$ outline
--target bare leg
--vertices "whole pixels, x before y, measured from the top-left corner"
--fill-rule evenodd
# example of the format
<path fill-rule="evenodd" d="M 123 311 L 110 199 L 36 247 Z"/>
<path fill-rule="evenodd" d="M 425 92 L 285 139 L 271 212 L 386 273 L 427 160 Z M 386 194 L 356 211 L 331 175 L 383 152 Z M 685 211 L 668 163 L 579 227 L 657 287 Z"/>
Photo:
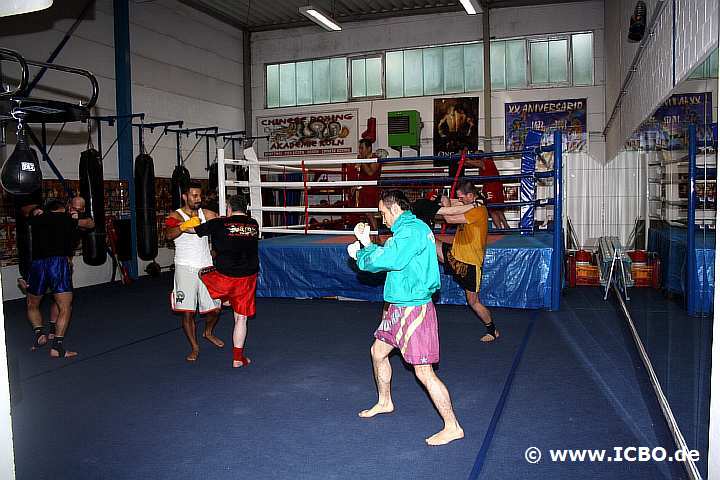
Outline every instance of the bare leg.
<path fill-rule="evenodd" d="M 48 340 L 52 340 L 55 337 L 57 329 L 57 323 L 59 316 L 59 307 L 54 298 L 51 305 L 50 310 L 50 326 L 48 336 Z"/>
<path fill-rule="evenodd" d="M 43 322 L 42 315 L 40 311 L 40 304 L 43 297 L 30 294 L 27 294 L 26 298 L 27 310 L 27 317 L 33 329 L 38 333 L 38 329 L 42 329 Z M 33 349 L 47 344 L 47 336 L 44 334 L 36 335 L 35 345 L 34 343 Z"/>
<path fill-rule="evenodd" d="M 205 327 L 203 337 L 219 348 L 224 348 L 224 342 L 216 336 L 214 334 L 214 330 L 217 323 L 218 323 L 220 310 L 209 312 L 206 316 L 205 323 Z"/>
<path fill-rule="evenodd" d="M 480 301 L 477 292 L 466 291 L 465 291 L 467 303 L 473 311 L 481 320 L 486 327 L 490 326 L 493 322 L 491 314 L 488 308 L 483 305 Z M 495 327 L 494 334 L 486 333 L 481 339 L 482 342 L 491 342 L 500 336 L 499 331 Z"/>
<path fill-rule="evenodd" d="M 56 336 L 58 341 L 63 339 L 68 328 L 72 311 L 72 304 L 73 296 L 72 292 L 62 293 L 54 294 L 54 301 L 57 307 L 58 311 L 56 330 Z M 72 357 L 77 355 L 77 352 L 68 351 L 62 352 L 52 347 L 50 350 L 50 355 L 54 357 Z"/>
<path fill-rule="evenodd" d="M 394 347 L 381 341 L 376 339 L 371 348 L 371 353 L 374 377 L 377 385 L 378 393 L 378 403 L 369 409 L 359 412 L 359 416 L 365 418 L 369 418 L 382 413 L 388 413 L 394 411 L 394 406 L 391 397 L 391 387 L 392 369 L 388 358 Z"/>
<path fill-rule="evenodd" d="M 436 239 L 435 242 L 437 258 L 440 263 L 444 263 L 445 261 L 442 246 L 443 242 L 439 240 Z"/>
<path fill-rule="evenodd" d="M 440 379 L 436 375 L 431 365 L 414 365 L 415 373 L 419 381 L 425 386 L 432 401 L 444 421 L 444 428 L 439 432 L 425 439 L 428 445 L 442 445 L 464 437 L 464 432 L 457 420 L 454 413 L 449 393 L 446 387 Z"/>
<path fill-rule="evenodd" d="M 191 346 L 191 352 L 186 357 L 186 361 L 196 361 L 199 354 L 199 347 L 196 336 L 196 328 L 194 312 L 183 312 L 182 317 L 182 327 L 187 338 Z"/>
<path fill-rule="evenodd" d="M 510 228 L 503 211 L 499 210 L 491 210 L 490 213 L 495 228 L 499 228 L 506 229 Z"/>
<path fill-rule="evenodd" d="M 247 333 L 247 316 L 234 312 L 234 320 L 235 322 L 233 332 L 233 347 L 236 349 L 244 349 L 244 345 Z M 244 357 L 244 353 L 241 352 L 241 356 L 245 358 L 246 362 L 239 360 L 233 360 L 233 367 L 238 368 L 246 365 L 250 363 L 250 358 Z"/>

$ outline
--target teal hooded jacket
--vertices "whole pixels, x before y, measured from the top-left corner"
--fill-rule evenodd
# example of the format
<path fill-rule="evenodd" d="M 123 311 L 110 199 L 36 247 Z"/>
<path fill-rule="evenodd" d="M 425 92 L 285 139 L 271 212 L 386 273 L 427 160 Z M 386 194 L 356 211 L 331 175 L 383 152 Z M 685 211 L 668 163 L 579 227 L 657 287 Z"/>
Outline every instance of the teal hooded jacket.
<path fill-rule="evenodd" d="M 393 236 L 387 240 L 383 246 L 373 244 L 360 250 L 357 255 L 357 265 L 362 270 L 370 272 L 388 272 L 384 288 L 384 300 L 390 303 L 405 306 L 418 306 L 429 302 L 434 292 L 440 288 L 440 275 L 433 234 L 426 224 L 409 211 L 404 211 L 390 228 Z"/>

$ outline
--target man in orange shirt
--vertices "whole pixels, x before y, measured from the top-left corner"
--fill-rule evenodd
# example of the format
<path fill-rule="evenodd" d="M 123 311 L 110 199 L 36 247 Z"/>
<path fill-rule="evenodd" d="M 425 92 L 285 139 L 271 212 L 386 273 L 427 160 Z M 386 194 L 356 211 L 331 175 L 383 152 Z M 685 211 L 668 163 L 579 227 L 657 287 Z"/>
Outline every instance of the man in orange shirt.
<path fill-rule="evenodd" d="M 456 233 L 452 244 L 446 243 L 436 240 L 436 251 L 439 261 L 444 264 L 446 273 L 453 276 L 458 283 L 465 291 L 467 303 L 484 324 L 487 330 L 481 341 L 490 342 L 499 337 L 499 333 L 492 319 L 490 311 L 480 302 L 479 294 L 482 276 L 482 267 L 487 243 L 488 225 L 488 210 L 482 203 L 482 197 L 473 183 L 468 180 L 459 180 L 456 192 L 459 203 L 466 206 L 475 205 L 471 209 L 463 213 L 455 213 L 443 214 L 442 208 L 439 212 L 447 223 L 458 225 Z M 451 202 L 445 197 L 442 205 L 449 207 Z"/>

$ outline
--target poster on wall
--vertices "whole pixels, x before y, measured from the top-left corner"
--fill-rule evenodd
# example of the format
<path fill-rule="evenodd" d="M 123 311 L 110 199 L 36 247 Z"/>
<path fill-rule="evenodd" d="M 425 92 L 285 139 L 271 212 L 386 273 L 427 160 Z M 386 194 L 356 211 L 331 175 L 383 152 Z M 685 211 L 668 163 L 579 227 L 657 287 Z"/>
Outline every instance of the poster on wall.
<path fill-rule="evenodd" d="M 476 153 L 478 149 L 478 119 L 479 101 L 478 97 L 463 97 L 459 98 L 450 98 L 434 99 L 433 155 L 439 157 L 443 157 L 459 153 L 466 147 L 469 153 Z M 435 160 L 435 166 L 444 166 L 449 163 L 442 160 Z"/>
<path fill-rule="evenodd" d="M 712 141 L 714 136 L 711 126 L 712 122 L 712 92 L 673 95 L 661 105 L 649 119 L 644 123 L 627 143 L 625 147 L 636 150 L 673 150 L 686 149 L 688 145 L 688 124 L 695 124 L 697 129 L 697 136 L 698 140 Z"/>
<path fill-rule="evenodd" d="M 327 112 L 277 115 L 257 118 L 258 135 L 265 135 L 269 137 L 268 141 L 259 144 L 259 155 L 265 157 L 292 157 L 326 155 L 356 156 L 358 149 L 358 110 L 344 110 Z"/>
<path fill-rule="evenodd" d="M 527 131 L 531 129 L 543 131 L 542 145 L 548 145 L 553 143 L 553 134 L 558 129 L 562 130 L 563 146 L 563 152 L 581 152 L 586 151 L 587 141 L 587 99 L 565 99 L 559 100 L 505 103 L 505 135 L 506 151 L 517 151 L 522 149 Z"/>

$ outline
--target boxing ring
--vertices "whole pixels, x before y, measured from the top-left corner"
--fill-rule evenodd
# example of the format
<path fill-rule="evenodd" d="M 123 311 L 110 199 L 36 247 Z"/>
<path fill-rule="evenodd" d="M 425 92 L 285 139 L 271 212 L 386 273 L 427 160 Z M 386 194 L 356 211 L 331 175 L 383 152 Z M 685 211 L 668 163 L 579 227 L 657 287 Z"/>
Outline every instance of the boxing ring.
<path fill-rule="evenodd" d="M 423 173 L 434 172 L 433 168 L 418 168 L 438 158 L 429 156 L 370 159 L 273 159 L 260 161 L 252 148 L 244 149 L 243 159 L 227 159 L 223 149 L 218 149 L 218 177 L 220 210 L 223 212 L 228 188 L 250 189 L 250 213 L 259 223 L 262 240 L 259 245 L 260 267 L 257 289 L 258 297 L 280 297 L 303 298 L 333 297 L 374 301 L 382 301 L 384 276 L 359 271 L 346 252 L 346 245 L 355 241 L 351 230 L 318 228 L 308 222 L 311 214 L 362 215 L 377 212 L 377 208 L 310 206 L 311 189 L 373 186 L 406 190 L 416 188 L 454 186 L 457 180 L 440 171 L 434 176 L 385 178 L 385 165 L 411 165 Z M 467 155 L 463 154 L 451 159 L 462 164 L 467 160 L 498 159 L 520 159 L 520 166 L 518 174 L 494 176 L 466 176 L 462 178 L 479 183 L 498 181 L 520 181 L 520 199 L 516 202 L 486 205 L 488 209 L 520 208 L 521 218 L 517 228 L 490 230 L 483 268 L 481 299 L 487 306 L 559 310 L 563 281 L 564 245 L 562 203 L 562 139 L 557 131 L 552 145 L 540 146 L 541 134 L 528 136 L 529 140 L 522 151 Z M 343 164 L 383 163 L 383 178 L 376 180 L 337 180 L 317 181 L 310 176 L 319 171 L 339 174 Z M 265 206 L 263 202 L 263 189 L 304 191 L 303 205 Z M 465 304 L 464 292 L 451 277 L 443 274 L 441 280 L 442 287 L 436 302 L 449 304 Z M 304 218 L 304 222 L 278 226 L 264 226 L 265 212 L 296 214 Z M 535 208 L 550 206 L 553 212 L 552 230 L 537 230 L 535 226 Z M 537 179 L 552 179 L 554 198 L 537 198 Z M 226 167 L 232 165 L 248 168 L 248 181 L 233 180 L 226 177 Z M 552 171 L 536 172 L 537 158 L 545 153 L 553 154 Z M 301 174 L 302 181 L 280 181 L 269 177 L 288 174 Z M 452 242 L 452 236 L 437 232 L 436 236 L 448 242 Z M 382 230 L 372 233 L 386 239 Z"/>

